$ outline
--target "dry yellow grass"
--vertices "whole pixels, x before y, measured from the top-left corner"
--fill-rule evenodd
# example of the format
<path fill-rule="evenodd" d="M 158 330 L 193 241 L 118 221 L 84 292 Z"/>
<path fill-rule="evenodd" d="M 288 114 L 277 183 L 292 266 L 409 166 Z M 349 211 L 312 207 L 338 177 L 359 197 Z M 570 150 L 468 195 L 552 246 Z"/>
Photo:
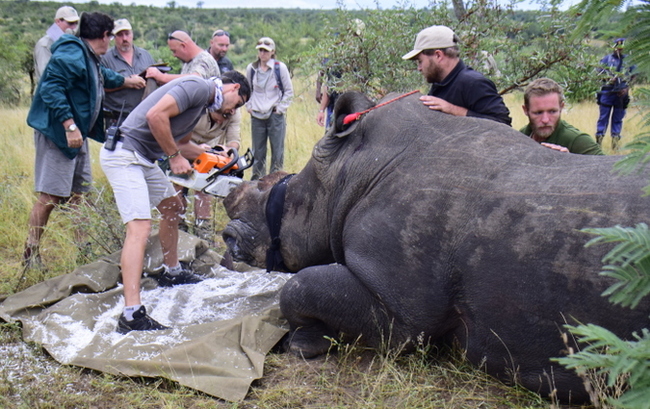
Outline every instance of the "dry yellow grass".
<path fill-rule="evenodd" d="M 27 217 L 34 200 L 33 187 L 33 132 L 25 122 L 28 109 L 24 108 L 3 108 L 0 117 L 0 141 L 4 147 L 0 152 L 0 176 L 6 181 L 0 195 L 0 233 L 4 239 L 0 239 L 0 256 L 5 261 L 0 266 L 0 275 L 6 283 L 8 278 L 19 275 L 22 248 L 27 232 Z M 323 135 L 324 129 L 316 124 L 315 119 L 318 107 L 314 97 L 313 81 L 309 80 L 294 80 L 295 98 L 287 115 L 287 136 L 285 146 L 285 169 L 289 172 L 299 172 L 309 159 L 314 145 Z M 43 245 L 43 256 L 46 261 L 60 263 L 62 268 L 68 268 L 75 263 L 75 250 L 69 220 L 59 212 L 54 212 L 52 220 L 45 235 Z M 593 135 L 598 114 L 598 106 L 590 101 L 566 106 L 563 118 L 586 133 Z M 505 101 L 511 112 L 514 128 L 518 129 L 528 122 L 521 109 L 522 93 L 506 94 Z M 640 130 L 640 117 L 638 108 L 632 106 L 624 122 L 623 143 L 629 142 Z M 99 165 L 98 156 L 101 145 L 91 141 L 95 182 L 97 189 L 108 189 L 108 185 Z M 250 116 L 244 112 L 242 127 L 242 153 L 250 146 Z M 217 230 L 228 221 L 217 203 Z M 603 148 L 606 153 L 612 154 L 609 136 L 604 141 Z M 9 284 L 0 288 L 0 294 L 9 292 Z"/>
<path fill-rule="evenodd" d="M 25 404 L 42 402 L 41 396 L 48 396 L 49 407 L 78 407 L 92 405 L 119 407 L 215 407 L 223 408 L 334 407 L 437 407 L 543 408 L 549 405 L 534 394 L 505 386 L 473 368 L 466 367 L 464 361 L 444 356 L 401 357 L 362 352 L 351 352 L 347 349 L 336 357 L 307 362 L 285 354 L 272 354 L 267 361 L 265 378 L 255 384 L 246 401 L 240 404 L 225 403 L 162 380 L 137 380 L 93 373 L 54 364 L 54 378 L 22 389 L 22 381 L 3 382 L 0 395 L 7 396 L 18 394 Z M 72 241 L 72 226 L 64 212 L 55 212 L 43 243 L 43 256 L 51 271 L 41 276 L 31 276 L 23 283 L 16 282 L 21 270 L 20 263 L 22 248 L 27 232 L 27 217 L 33 203 L 33 132 L 25 123 L 27 108 L 0 108 L 0 142 L 4 148 L 0 152 L 0 176 L 4 182 L 0 196 L 0 297 L 14 292 L 18 284 L 26 285 L 38 282 L 51 276 L 70 272 L 74 266 L 76 250 Z M 323 129 L 315 123 L 317 109 L 312 84 L 296 82 L 296 100 L 289 110 L 286 146 L 286 171 L 298 172 L 309 159 L 313 147 L 323 134 Z M 583 103 L 567 108 L 564 116 L 570 123 L 591 134 L 596 123 L 597 109 L 595 103 Z M 521 95 L 507 95 L 506 102 L 511 111 L 515 129 L 527 123 L 521 109 Z M 18 327 L 6 324 L 0 327 L 0 346 L 21 345 Z M 92 142 L 91 146 L 95 183 L 99 189 L 106 188 L 107 183 L 98 163 L 99 144 Z M 632 107 L 625 123 L 624 141 L 629 141 L 640 129 Z M 244 113 L 242 132 L 243 151 L 250 146 L 250 117 Z M 25 363 L 26 379 L 38 366 Z M 36 360 L 52 362 L 36 349 Z M 219 220 L 225 224 L 225 215 L 220 211 Z M 8 402 L 0 397 L 0 406 Z"/>

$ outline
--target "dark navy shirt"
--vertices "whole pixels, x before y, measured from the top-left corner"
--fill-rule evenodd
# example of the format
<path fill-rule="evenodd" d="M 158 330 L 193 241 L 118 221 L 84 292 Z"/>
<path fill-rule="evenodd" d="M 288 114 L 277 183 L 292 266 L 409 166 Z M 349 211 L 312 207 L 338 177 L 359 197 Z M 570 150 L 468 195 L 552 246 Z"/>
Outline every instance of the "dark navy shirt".
<path fill-rule="evenodd" d="M 509 125 L 511 125 L 511 119 L 509 115 L 509 111 L 504 102 L 502 97 L 498 94 L 496 87 L 493 82 L 485 77 L 480 73 L 466 66 L 461 59 L 458 64 L 447 76 L 441 83 L 433 83 L 428 94 L 443 99 L 452 104 L 468 109 L 467 116 L 489 119 Z"/>

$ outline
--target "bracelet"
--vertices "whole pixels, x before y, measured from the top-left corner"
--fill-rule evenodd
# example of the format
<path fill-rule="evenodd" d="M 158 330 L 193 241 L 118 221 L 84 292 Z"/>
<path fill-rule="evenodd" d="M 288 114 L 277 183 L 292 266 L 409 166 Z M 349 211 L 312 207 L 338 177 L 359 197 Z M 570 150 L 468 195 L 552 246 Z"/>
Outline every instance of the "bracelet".
<path fill-rule="evenodd" d="M 325 111 L 321 109 L 322 110 L 317 111 L 320 113 L 323 113 Z"/>
<path fill-rule="evenodd" d="M 166 156 L 166 159 L 170 160 L 175 157 L 179 155 L 182 152 L 179 150 L 174 153 L 174 154 Z"/>

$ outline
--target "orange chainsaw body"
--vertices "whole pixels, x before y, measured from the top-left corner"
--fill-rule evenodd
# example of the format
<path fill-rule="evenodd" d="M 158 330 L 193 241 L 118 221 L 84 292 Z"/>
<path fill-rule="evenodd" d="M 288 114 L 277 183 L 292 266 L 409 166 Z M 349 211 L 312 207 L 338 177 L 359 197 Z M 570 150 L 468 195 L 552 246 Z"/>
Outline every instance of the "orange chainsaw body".
<path fill-rule="evenodd" d="M 194 160 L 193 165 L 194 169 L 199 173 L 208 173 L 215 169 L 220 169 L 227 165 L 232 159 L 215 153 L 207 152 L 203 152 Z M 231 168 L 224 172 L 226 174 L 233 170 L 237 170 L 239 168 L 237 164 L 234 164 Z"/>

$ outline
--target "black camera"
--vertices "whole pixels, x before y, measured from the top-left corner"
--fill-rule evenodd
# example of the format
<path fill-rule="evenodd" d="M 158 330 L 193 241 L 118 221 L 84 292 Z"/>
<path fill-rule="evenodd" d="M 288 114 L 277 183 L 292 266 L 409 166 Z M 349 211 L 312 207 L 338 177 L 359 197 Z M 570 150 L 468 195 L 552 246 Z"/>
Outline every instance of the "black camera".
<path fill-rule="evenodd" d="M 108 128 L 106 132 L 106 139 L 104 144 L 104 148 L 110 151 L 114 151 L 120 135 L 119 129 L 117 126 L 113 125 Z"/>

